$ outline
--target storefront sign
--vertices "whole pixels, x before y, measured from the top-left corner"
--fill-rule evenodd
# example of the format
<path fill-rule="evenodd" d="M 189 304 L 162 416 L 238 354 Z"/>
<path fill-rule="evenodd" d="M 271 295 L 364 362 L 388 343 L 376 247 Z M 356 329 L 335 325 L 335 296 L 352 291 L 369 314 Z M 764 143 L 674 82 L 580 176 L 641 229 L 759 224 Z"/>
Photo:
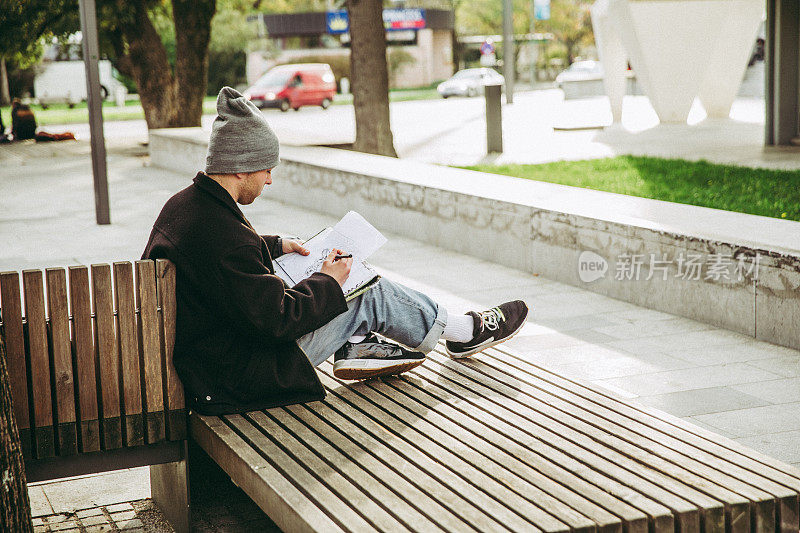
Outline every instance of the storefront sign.
<path fill-rule="evenodd" d="M 391 31 L 414 30 L 426 28 L 425 15 L 425 10 L 417 8 L 411 8 L 407 9 L 387 9 L 383 10 L 383 20 L 386 31 Z M 349 19 L 347 10 L 331 11 L 326 13 L 326 26 L 328 34 L 340 34 L 349 32 Z"/>

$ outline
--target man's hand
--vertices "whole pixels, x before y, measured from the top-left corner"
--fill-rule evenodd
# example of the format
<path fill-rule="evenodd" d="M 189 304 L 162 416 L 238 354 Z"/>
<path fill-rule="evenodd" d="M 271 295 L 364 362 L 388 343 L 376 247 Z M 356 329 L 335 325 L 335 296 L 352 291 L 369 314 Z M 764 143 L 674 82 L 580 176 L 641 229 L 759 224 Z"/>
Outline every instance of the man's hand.
<path fill-rule="evenodd" d="M 293 240 L 282 239 L 282 249 L 283 253 L 289 253 L 296 252 L 302 255 L 309 255 L 310 252 L 305 248 L 303 247 L 301 243 Z"/>
<path fill-rule="evenodd" d="M 334 260 L 335 256 L 344 254 L 346 253 L 339 249 L 334 249 L 329 254 L 323 263 L 320 272 L 330 275 L 338 282 L 340 286 L 344 285 L 351 271 L 353 259 L 349 258 L 337 260 Z"/>

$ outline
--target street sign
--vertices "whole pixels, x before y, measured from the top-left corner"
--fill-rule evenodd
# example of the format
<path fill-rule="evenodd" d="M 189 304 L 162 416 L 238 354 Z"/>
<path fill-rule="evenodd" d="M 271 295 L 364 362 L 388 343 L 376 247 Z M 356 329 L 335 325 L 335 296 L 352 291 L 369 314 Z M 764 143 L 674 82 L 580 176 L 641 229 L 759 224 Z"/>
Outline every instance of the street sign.
<path fill-rule="evenodd" d="M 383 9 L 383 16 L 384 27 L 387 32 L 393 31 L 416 30 L 426 28 L 425 9 L 415 8 L 409 8 L 407 9 Z M 327 33 L 332 34 L 341 34 L 349 32 L 349 18 L 347 10 L 326 11 L 326 23 Z"/>

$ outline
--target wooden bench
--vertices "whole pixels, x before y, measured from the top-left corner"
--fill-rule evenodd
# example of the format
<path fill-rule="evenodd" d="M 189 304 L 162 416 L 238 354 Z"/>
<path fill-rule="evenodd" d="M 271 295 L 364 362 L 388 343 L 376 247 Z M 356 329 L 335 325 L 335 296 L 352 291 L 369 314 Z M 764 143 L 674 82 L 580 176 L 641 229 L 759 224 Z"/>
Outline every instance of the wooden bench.
<path fill-rule="evenodd" d="M 469 360 L 453 361 L 437 350 L 424 365 L 400 377 L 348 384 L 333 378 L 331 362 L 322 364 L 319 375 L 329 394 L 324 401 L 223 417 L 189 415 L 189 434 L 284 531 L 513 531 L 655 533 L 798 531 L 800 527 L 800 471 L 677 418 L 621 400 L 605 390 L 562 377 L 504 350 L 493 348 Z M 159 281 L 155 323 L 142 319 L 153 312 L 139 309 L 138 349 L 122 353 L 144 356 L 149 327 L 159 330 L 162 375 L 170 367 L 171 341 L 174 335 L 174 282 L 169 265 L 160 262 L 156 270 Z M 154 498 L 160 506 L 175 509 L 162 498 L 176 487 L 185 491 L 185 462 L 182 469 L 154 471 Z M 46 435 L 52 425 L 58 438 L 63 420 L 59 415 L 43 426 Z M 14 274 L 2 274 L 0 282 L 14 286 Z M 40 314 L 27 321 L 28 339 Z M 75 416 L 76 433 L 83 422 L 82 409 Z M 168 441 L 173 417 L 165 415 Z M 38 417 L 25 428 L 40 428 Z M 125 402 L 119 412 L 129 415 Z M 39 450 L 35 434 L 31 446 Z"/>
<path fill-rule="evenodd" d="M 103 265 L 81 266 L 24 271 L 21 276 L 16 272 L 0 272 L 0 303 L 14 413 L 19 428 L 27 480 L 31 482 L 151 464 L 151 495 L 178 532 L 189 531 L 187 469 L 187 419 L 182 388 L 171 362 L 175 325 L 175 267 L 166 261 L 136 261 Z"/>

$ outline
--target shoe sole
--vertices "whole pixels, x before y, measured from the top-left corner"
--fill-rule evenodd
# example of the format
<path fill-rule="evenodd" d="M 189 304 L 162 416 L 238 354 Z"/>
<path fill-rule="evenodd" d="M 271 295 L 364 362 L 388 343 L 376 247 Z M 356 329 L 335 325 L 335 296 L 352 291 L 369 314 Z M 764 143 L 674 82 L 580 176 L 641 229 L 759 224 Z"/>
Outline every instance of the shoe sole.
<path fill-rule="evenodd" d="M 461 353 L 454 353 L 449 350 L 445 343 L 445 350 L 448 356 L 454 359 L 460 359 L 470 357 L 487 349 L 507 341 L 516 335 L 524 326 L 526 322 L 528 313 L 527 312 L 519 327 L 508 336 L 504 338 L 469 352 Z"/>
<path fill-rule="evenodd" d="M 360 380 L 384 376 L 395 375 L 408 371 L 422 364 L 424 359 L 417 360 L 398 362 L 389 365 L 363 364 L 366 363 L 383 363 L 379 361 L 360 361 L 358 366 L 352 365 L 353 361 L 342 361 L 334 363 L 333 375 L 337 378 L 347 380 Z M 338 363 L 346 363 L 349 365 L 340 364 Z"/>

